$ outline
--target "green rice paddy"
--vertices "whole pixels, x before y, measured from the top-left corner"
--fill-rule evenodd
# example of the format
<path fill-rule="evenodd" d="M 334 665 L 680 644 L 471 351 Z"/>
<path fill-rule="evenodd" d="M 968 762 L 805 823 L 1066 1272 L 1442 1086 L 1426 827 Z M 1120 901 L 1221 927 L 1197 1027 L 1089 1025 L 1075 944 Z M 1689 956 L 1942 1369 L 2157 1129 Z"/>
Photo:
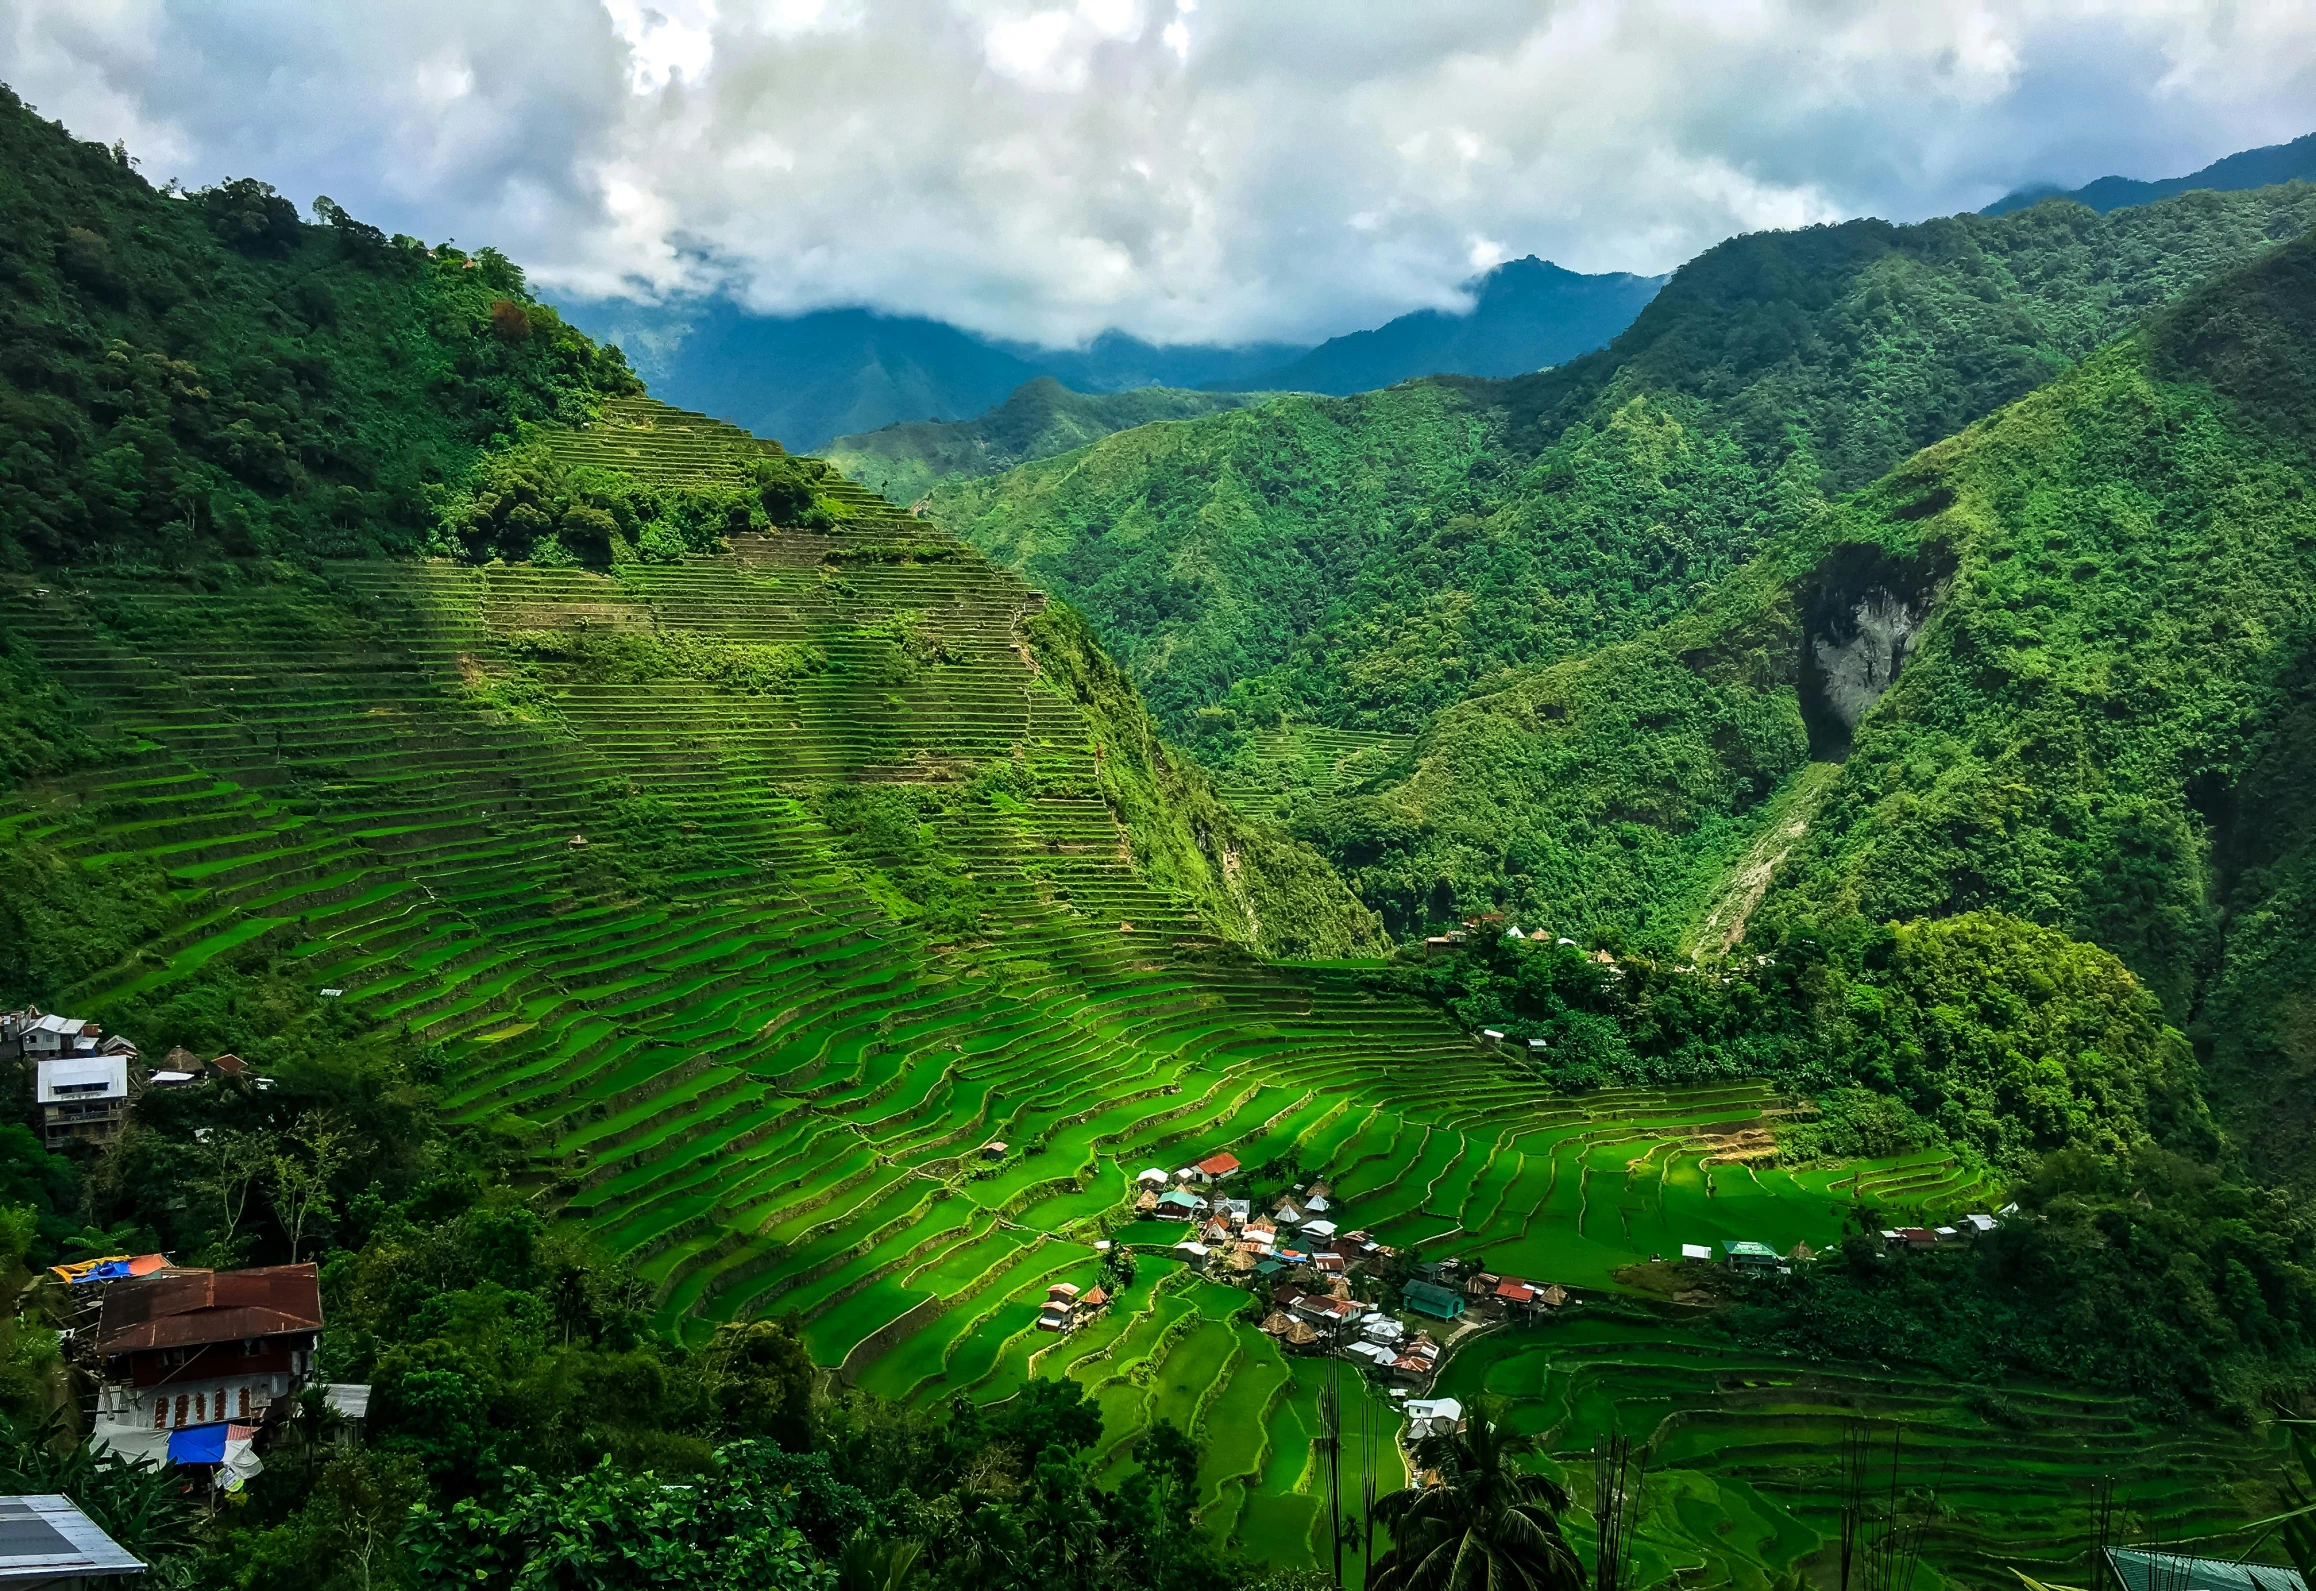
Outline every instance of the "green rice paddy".
<path fill-rule="evenodd" d="M 698 1339 L 726 1320 L 793 1311 L 828 1370 L 893 1398 L 1006 1397 L 1032 1375 L 1069 1375 L 1100 1401 L 1113 1473 L 1151 1420 L 1168 1418 L 1201 1438 L 1200 1518 L 1260 1559 L 1315 1562 L 1324 1516 L 1311 1449 L 1322 1365 L 1289 1356 L 1240 1317 L 1246 1297 L 1150 1252 L 1107 1314 L 1067 1339 L 1036 1330 L 1035 1307 L 1052 1280 L 1094 1281 L 1097 1238 L 1168 1243 L 1180 1232 L 1127 1221 L 1133 1171 L 1228 1147 L 1251 1164 L 1288 1152 L 1332 1175 L 1347 1224 L 1569 1287 L 1615 1293 L 1623 1267 L 1725 1237 L 1826 1246 L 1855 1199 L 1940 1218 L 1985 1199 L 1969 1172 L 1936 1154 L 1811 1172 L 1707 1162 L 1785 1104 L 1762 1085 L 1545 1097 L 1431 1008 L 1366 989 L 1355 970 L 1263 965 L 1219 946 L 1191 908 L 1141 876 L 1097 779 L 1095 726 L 1027 664 L 1015 627 L 1043 599 L 959 544 L 847 484 L 837 530 L 736 538 L 728 552 L 601 572 L 437 563 L 331 565 L 314 580 L 226 590 L 93 571 L 49 592 L 0 581 L 8 623 L 88 705 L 120 751 L 98 769 L 25 789 L 0 833 L 51 837 L 93 868 L 133 855 L 168 870 L 185 914 L 134 961 L 53 999 L 68 1009 L 164 988 L 218 956 L 286 952 L 357 1014 L 441 1045 L 454 1115 L 524 1123 L 540 1202 L 634 1264 L 668 1329 Z M 1826 1530 L 1825 1442 L 1846 1418 L 1903 1421 L 1943 1458 L 1968 1515 L 1939 1533 L 1935 1565 L 1969 1580 L 2071 1534 L 2069 1491 L 2113 1471 L 2151 1500 L 2170 1475 L 2180 1531 L 2257 1507 L 2241 1434 L 2144 1430 L 2098 1399 L 2010 1389 L 1999 1402 L 1877 1370 L 1749 1360 L 1664 1321 L 1586 1315 L 1543 1331 L 1485 1335 L 1453 1355 L 1441 1391 L 1502 1390 L 1564 1456 L 1612 1424 L 1654 1437 L 1664 1480 L 1641 1540 L 1649 1572 L 1755 1584 L 1816 1551 Z M 522 668 L 539 632 L 687 636 L 808 649 L 822 663 L 755 691 L 669 675 L 537 681 Z M 936 925 L 904 888 L 909 860 L 830 820 L 829 792 L 878 786 L 929 794 L 915 837 L 971 881 L 983 906 L 970 931 Z M 753 440 L 695 417 L 629 404 L 613 426 L 567 439 L 571 458 L 681 479 L 745 456 Z M 1304 738 L 1302 755 L 1343 771 L 1392 749 Z M 938 661 L 909 660 L 890 637 L 895 614 L 939 633 Z M 918 555 L 847 558 L 846 547 L 907 536 Z M 1387 1441 L 1378 1487 L 1405 1478 Z"/>

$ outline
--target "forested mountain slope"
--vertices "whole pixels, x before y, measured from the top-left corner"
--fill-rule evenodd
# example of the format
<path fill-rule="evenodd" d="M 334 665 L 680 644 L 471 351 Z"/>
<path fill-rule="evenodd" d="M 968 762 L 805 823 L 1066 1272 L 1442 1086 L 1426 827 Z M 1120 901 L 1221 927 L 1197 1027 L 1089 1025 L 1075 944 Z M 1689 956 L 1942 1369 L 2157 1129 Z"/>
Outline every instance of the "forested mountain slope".
<path fill-rule="evenodd" d="M 1312 828 L 1397 926 L 1487 905 L 1565 933 L 1607 923 L 1663 947 L 1718 950 L 1742 928 L 1755 943 L 1851 920 L 1914 920 L 1993 908 L 2111 948 L 2205 1044 L 2219 1096 L 2272 1165 L 2303 1166 L 2310 1051 L 2305 990 L 2316 980 L 2309 738 L 2316 558 L 2316 240 L 2303 238 L 2202 289 L 2053 385 L 1918 456 L 1873 488 L 1806 520 L 1682 619 L 1441 714 L 1397 786 L 1328 807 Z"/>
<path fill-rule="evenodd" d="M 0 526 L 0 565 L 117 555 L 407 552 L 424 547 L 437 522 L 433 491 L 469 472 L 484 445 L 507 441 L 522 422 L 584 423 L 603 397 L 641 390 L 617 350 L 593 345 L 528 295 L 520 269 L 488 248 L 474 255 L 384 235 L 323 202 L 327 225 L 309 225 L 265 184 L 246 179 L 193 195 L 161 194 L 137 175 L 124 152 L 73 140 L 0 88 Z"/>
<path fill-rule="evenodd" d="M 999 474 L 1019 464 L 1067 452 L 1114 433 L 1163 420 L 1191 418 L 1244 406 L 1265 395 L 1192 391 L 1166 387 L 1140 387 L 1113 393 L 1076 393 L 1050 376 L 1040 376 L 1017 387 L 1003 402 L 970 420 L 898 422 L 879 430 L 837 438 L 827 449 L 827 458 L 854 479 L 899 502 L 915 502 L 937 483 Z"/>
<path fill-rule="evenodd" d="M 1285 398 L 1251 410 L 1140 429 L 996 478 L 938 488 L 933 512 L 968 539 L 1083 608 L 1170 729 L 1227 758 L 1234 732 L 1280 714 L 1354 728 L 1411 730 L 1438 708 L 1521 670 L 1579 654 L 1673 617 L 1828 495 L 1865 485 L 1912 453 L 2042 384 L 2164 302 L 2316 221 L 2316 187 L 2300 184 L 2239 194 L 2198 193 L 2105 216 L 2059 203 L 2000 218 L 1958 217 L 1903 228 L 1873 221 L 1732 239 L 1685 266 L 1611 347 L 1540 375 L 1499 382 L 1443 379 L 1345 399 Z"/>

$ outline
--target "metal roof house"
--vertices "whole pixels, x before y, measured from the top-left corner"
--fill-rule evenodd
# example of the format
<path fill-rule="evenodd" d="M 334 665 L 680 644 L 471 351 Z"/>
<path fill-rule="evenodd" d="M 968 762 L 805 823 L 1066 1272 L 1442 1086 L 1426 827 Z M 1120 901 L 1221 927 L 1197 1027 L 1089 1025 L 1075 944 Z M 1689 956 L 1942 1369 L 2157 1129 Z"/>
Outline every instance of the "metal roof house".
<path fill-rule="evenodd" d="M 317 1267 L 311 1263 L 235 1271 L 177 1270 L 112 1282 L 104 1295 L 95 1343 L 103 1380 L 89 1446 L 157 1461 L 172 1452 L 172 1433 L 188 1428 L 256 1421 L 276 1399 L 296 1396 L 312 1369 L 313 1347 L 323 1323 Z"/>
<path fill-rule="evenodd" d="M 1721 1245 L 1726 1265 L 1738 1269 L 1775 1269 L 1781 1262 L 1781 1258 L 1773 1248 L 1758 1242 L 1747 1240 L 1725 1240 Z"/>
<path fill-rule="evenodd" d="M 36 1062 L 36 1102 L 41 1114 L 44 1138 L 51 1149 L 75 1140 L 105 1143 L 116 1137 L 126 1117 L 129 1098 L 128 1057 L 122 1054 L 86 1053 L 45 1058 Z"/>
<path fill-rule="evenodd" d="M 66 1496 L 49 1494 L 0 1496 L 0 1587 L 68 1587 L 92 1580 L 142 1574 L 148 1566 L 116 1543 Z"/>
<path fill-rule="evenodd" d="M 2302 1576 L 2291 1567 L 2189 1557 L 2176 1554 L 2118 1547 L 2108 1549 L 2106 1556 L 2116 1584 L 2100 1591 L 2310 1591 Z"/>
<path fill-rule="evenodd" d="M 1466 1301 L 1462 1295 L 1448 1288 L 1418 1279 L 1405 1282 L 1402 1289 L 1403 1302 L 1409 1310 L 1447 1321 L 1459 1319 L 1466 1307 Z"/>

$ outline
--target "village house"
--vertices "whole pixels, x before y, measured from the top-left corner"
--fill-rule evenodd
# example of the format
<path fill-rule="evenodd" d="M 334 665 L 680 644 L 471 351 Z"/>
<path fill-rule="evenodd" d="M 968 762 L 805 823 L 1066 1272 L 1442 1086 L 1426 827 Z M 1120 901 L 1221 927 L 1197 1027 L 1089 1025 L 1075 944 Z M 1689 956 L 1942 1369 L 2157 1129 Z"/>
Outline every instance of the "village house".
<path fill-rule="evenodd" d="M 135 1046 L 124 1038 L 107 1039 L 101 1026 L 93 1021 L 42 1013 L 34 1006 L 0 1015 L 0 1059 L 22 1058 L 31 1061 L 101 1053 L 135 1055 Z"/>
<path fill-rule="evenodd" d="M 1452 1322 L 1460 1318 L 1466 1307 L 1466 1298 L 1449 1288 L 1419 1278 L 1407 1281 L 1402 1288 L 1402 1300 L 1409 1311 Z"/>
<path fill-rule="evenodd" d="M 36 1062 L 35 1097 L 46 1145 L 53 1150 L 76 1140 L 105 1145 L 117 1137 L 126 1120 L 129 1103 L 129 1056 L 122 1054 L 77 1053 Z"/>
<path fill-rule="evenodd" d="M 261 1421 L 274 1402 L 295 1397 L 312 1372 L 314 1346 L 323 1323 L 317 1267 L 311 1263 L 236 1271 L 174 1270 L 112 1282 L 104 1294 L 94 1344 L 100 1387 L 90 1448 L 156 1461 L 170 1455 L 173 1432 Z"/>
<path fill-rule="evenodd" d="M 1058 1282 L 1049 1286 L 1047 1298 L 1041 1306 L 1037 1324 L 1039 1329 L 1057 1332 L 1067 1332 L 1074 1322 L 1080 1296 L 1080 1289 L 1071 1283 Z"/>
<path fill-rule="evenodd" d="M 1138 1186 L 1152 1192 L 1162 1191 L 1168 1186 L 1171 1179 L 1166 1171 L 1157 1167 L 1151 1167 L 1140 1172 L 1136 1179 Z"/>
<path fill-rule="evenodd" d="M 1725 1262 L 1731 1269 L 1755 1271 L 1776 1269 L 1780 1264 L 1782 1259 L 1773 1248 L 1758 1242 L 1746 1240 L 1726 1240 L 1721 1244 Z"/>
<path fill-rule="evenodd" d="M 1291 1311 L 1331 1338 L 1343 1331 L 1363 1312 L 1363 1308 L 1353 1301 L 1324 1294 L 1306 1294 L 1294 1301 Z"/>
<path fill-rule="evenodd" d="M 1158 1219 L 1191 1221 L 1207 1209 L 1207 1201 L 1183 1189 L 1174 1189 L 1155 1197 L 1153 1213 Z"/>
<path fill-rule="evenodd" d="M 1217 1182 L 1237 1173 L 1240 1168 L 1240 1163 L 1236 1156 L 1228 1152 L 1219 1152 L 1195 1163 L 1192 1169 L 1201 1182 Z"/>
<path fill-rule="evenodd" d="M 1419 1441 L 1430 1435 L 1449 1435 L 1461 1428 L 1463 1411 L 1459 1401 L 1451 1398 L 1429 1399 L 1410 1399 L 1405 1405 L 1409 1426 L 1408 1435 L 1410 1440 Z"/>

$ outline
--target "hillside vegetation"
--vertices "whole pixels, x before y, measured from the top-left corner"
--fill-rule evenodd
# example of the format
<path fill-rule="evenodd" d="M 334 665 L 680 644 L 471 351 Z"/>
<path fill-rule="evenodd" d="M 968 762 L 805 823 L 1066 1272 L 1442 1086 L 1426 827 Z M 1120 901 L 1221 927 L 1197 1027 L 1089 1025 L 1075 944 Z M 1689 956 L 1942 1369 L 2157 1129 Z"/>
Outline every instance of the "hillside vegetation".
<path fill-rule="evenodd" d="M 2201 290 L 2071 375 L 1918 457 L 1881 484 L 1811 519 L 1681 620 L 1440 715 L 1396 784 L 1326 806 L 1308 827 L 1396 925 L 1486 904 L 1567 933 L 1606 923 L 1663 948 L 1719 951 L 1741 929 L 1758 943 L 1852 916 L 1880 923 L 1995 909 L 2111 949 L 2209 1050 L 2221 1098 L 2272 1168 L 2300 1168 L 2306 1052 L 2308 805 L 2308 600 L 2316 585 L 2316 403 L 2306 371 L 2316 351 L 2316 241 L 2302 239 Z M 1887 694 L 1841 703 L 1841 676 L 1876 645 Z"/>
<path fill-rule="evenodd" d="M 1048 375 L 1022 383 L 1001 403 L 971 420 L 897 422 L 880 430 L 835 439 L 825 455 L 849 476 L 898 502 L 918 502 L 935 484 L 997 474 L 1022 463 L 1052 457 L 1120 431 L 1159 421 L 1191 418 L 1241 407 L 1263 394 L 1196 392 L 1164 387 L 1143 387 L 1115 393 L 1075 393 Z"/>
<path fill-rule="evenodd" d="M 423 548 L 437 520 L 436 494 L 528 422 L 583 424 L 603 398 L 641 390 L 616 349 L 596 347 L 528 294 L 521 270 L 488 248 L 473 255 L 384 235 L 323 200 L 315 226 L 268 186 L 249 178 L 192 194 L 160 193 L 141 178 L 124 151 L 72 141 L 2 88 L 0 95 L 0 409 L 0 567 L 109 557 L 181 559 L 218 553 L 351 555 Z"/>
<path fill-rule="evenodd" d="M 1867 485 L 1913 453 L 2043 384 L 2162 304 L 2316 221 L 2316 187 L 2298 184 L 2240 194 L 2199 193 L 2107 215 L 2059 202 L 2000 218 L 1956 217 L 1903 228 L 1874 220 L 1734 239 L 1689 262 L 1610 347 L 1544 374 L 1500 382 L 1437 380 L 1347 399 L 1288 398 L 1252 410 L 1125 433 L 996 478 L 938 488 L 932 511 L 961 535 L 1083 609 L 1168 727 L 1227 764 L 1241 734 L 1283 718 L 1404 733 L 1447 704 L 1527 670 L 1617 642 L 1682 612 L 1827 497 Z"/>

